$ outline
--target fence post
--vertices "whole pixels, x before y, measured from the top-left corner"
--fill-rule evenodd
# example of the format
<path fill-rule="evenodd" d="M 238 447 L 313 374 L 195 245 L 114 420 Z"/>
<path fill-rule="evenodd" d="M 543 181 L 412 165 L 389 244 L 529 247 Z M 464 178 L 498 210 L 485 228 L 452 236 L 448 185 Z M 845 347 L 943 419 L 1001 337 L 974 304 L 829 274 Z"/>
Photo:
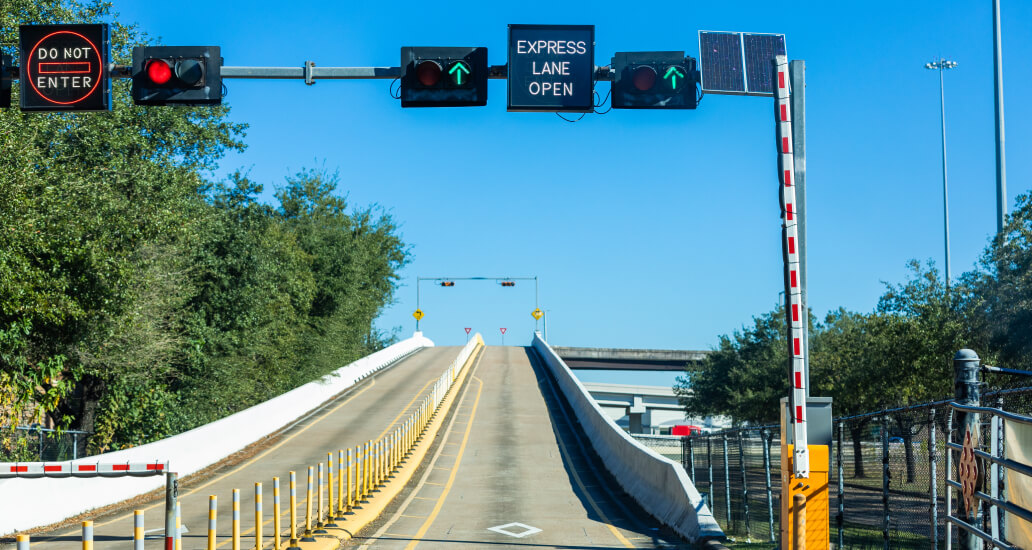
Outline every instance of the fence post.
<path fill-rule="evenodd" d="M 765 486 L 767 498 L 769 533 L 769 539 L 772 543 L 776 542 L 776 538 L 774 524 L 774 512 L 773 495 L 771 479 L 771 461 L 770 450 L 772 435 L 770 431 L 765 428 L 761 430 L 761 437 L 763 440 L 763 455 L 765 475 Z"/>
<path fill-rule="evenodd" d="M 937 462 L 936 458 L 937 447 L 935 419 L 936 421 L 936 411 L 934 407 L 929 409 L 929 432 L 928 441 L 929 463 L 929 492 L 930 498 L 929 511 L 931 546 L 931 550 L 937 550 L 938 546 L 937 525 L 938 520 L 937 507 Z"/>
<path fill-rule="evenodd" d="M 738 435 L 739 451 L 740 467 L 742 482 L 742 489 L 743 509 L 746 538 L 747 542 L 751 542 L 748 494 L 748 484 L 745 460 L 744 447 L 744 440 L 743 431 L 739 431 Z"/>
<path fill-rule="evenodd" d="M 979 357 L 975 352 L 969 349 L 962 349 L 955 354 L 953 362 L 955 379 L 955 399 L 959 404 L 971 406 L 980 406 L 980 390 L 978 377 L 979 369 Z M 975 413 L 968 413 L 961 411 L 957 411 L 957 424 L 956 443 L 963 445 L 965 437 L 969 433 L 976 446 L 981 440 L 979 436 L 979 415 Z M 977 508 L 974 514 L 968 514 L 964 502 L 964 498 L 957 500 L 956 517 L 960 520 L 972 525 L 982 525 L 981 504 L 976 504 Z M 982 545 L 981 539 L 961 528 L 958 532 L 958 542 L 962 550 L 979 550 Z"/>
<path fill-rule="evenodd" d="M 73 432 L 72 435 L 73 440 L 72 459 L 77 461 L 78 434 L 77 432 Z"/>
<path fill-rule="evenodd" d="M 836 452 L 838 484 L 837 489 L 837 505 L 838 507 L 836 520 L 837 526 L 837 548 L 844 548 L 844 478 L 843 455 L 843 441 L 844 423 L 840 421 L 838 425 L 837 450 Z"/>
<path fill-rule="evenodd" d="M 1006 481 L 1006 469 L 997 466 L 998 476 L 996 480 L 998 483 L 998 489 L 996 497 L 1001 500 L 1007 502 L 1008 494 Z M 1004 420 L 1000 417 L 993 417 L 999 420 L 997 435 L 997 452 L 993 454 L 999 458 L 1003 458 L 1004 441 Z M 999 516 L 999 532 L 1002 534 L 1007 532 L 1006 528 L 1007 514 L 1002 512 Z M 1004 400 L 1002 395 L 997 397 L 996 404 L 996 408 L 1003 410 L 1004 404 Z"/>
<path fill-rule="evenodd" d="M 715 513 L 713 502 L 714 497 L 713 493 L 714 489 L 712 459 L 712 453 L 711 436 L 707 436 L 706 439 L 707 459 L 708 475 L 708 492 L 707 492 L 709 503 L 708 503 L 711 513 Z"/>
<path fill-rule="evenodd" d="M 178 481 L 176 472 L 166 472 L 166 491 L 165 514 L 165 550 L 174 550 L 175 535 L 176 528 L 175 524 L 178 490 Z"/>
<path fill-rule="evenodd" d="M 725 431 L 722 436 L 723 452 L 723 467 L 724 479 L 726 520 L 729 527 L 731 524 L 731 507 L 730 498 L 731 494 L 730 489 L 729 463 L 728 456 L 728 439 L 727 434 Z"/>
<path fill-rule="evenodd" d="M 882 460 L 882 493 L 883 515 L 883 545 L 885 550 L 889 550 L 889 527 L 890 523 L 889 500 L 889 488 L 890 472 L 889 468 L 888 427 L 888 417 L 882 414 L 881 420 Z"/>
<path fill-rule="evenodd" d="M 693 441 L 695 440 L 690 436 L 689 436 L 682 440 L 687 443 L 688 451 L 687 455 L 688 459 L 688 465 L 691 480 L 694 486 L 696 483 L 695 471 L 694 448 Z"/>
<path fill-rule="evenodd" d="M 946 440 L 945 456 L 946 460 L 945 468 L 947 480 L 951 476 L 953 471 L 952 461 L 953 451 L 948 447 L 948 443 L 952 440 L 953 424 L 953 412 L 952 408 L 947 408 L 948 413 L 947 417 Z M 948 519 L 945 523 L 945 542 L 946 550 L 952 550 L 952 524 Z M 948 485 L 945 488 L 945 509 L 948 517 L 952 510 L 952 496 L 953 492 Z"/>

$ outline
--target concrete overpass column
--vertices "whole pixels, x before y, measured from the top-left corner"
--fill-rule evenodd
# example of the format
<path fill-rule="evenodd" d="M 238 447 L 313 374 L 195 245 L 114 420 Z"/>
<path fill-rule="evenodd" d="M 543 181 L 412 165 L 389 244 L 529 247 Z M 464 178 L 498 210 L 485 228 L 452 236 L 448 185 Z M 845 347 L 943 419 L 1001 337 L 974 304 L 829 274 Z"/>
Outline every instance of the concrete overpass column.
<path fill-rule="evenodd" d="M 643 418 L 647 410 L 644 404 L 644 399 L 642 395 L 634 395 L 632 405 L 628 408 L 629 426 L 630 433 L 640 434 L 644 433 Z"/>

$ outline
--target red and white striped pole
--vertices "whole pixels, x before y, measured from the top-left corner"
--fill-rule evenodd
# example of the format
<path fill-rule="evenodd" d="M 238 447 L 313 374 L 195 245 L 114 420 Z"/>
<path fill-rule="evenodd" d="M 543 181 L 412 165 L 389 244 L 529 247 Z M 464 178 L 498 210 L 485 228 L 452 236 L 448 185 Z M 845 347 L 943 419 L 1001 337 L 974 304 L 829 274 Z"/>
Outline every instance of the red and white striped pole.
<path fill-rule="evenodd" d="M 783 228 L 783 244 L 785 264 L 786 306 L 791 369 L 791 380 L 790 417 L 794 443 L 793 456 L 793 475 L 798 478 L 809 478 L 809 460 L 806 421 L 806 386 L 804 333 L 806 329 L 802 321 L 802 295 L 801 288 L 798 225 L 794 179 L 794 166 L 788 67 L 787 56 L 779 55 L 774 59 L 774 92 L 776 119 Z"/>

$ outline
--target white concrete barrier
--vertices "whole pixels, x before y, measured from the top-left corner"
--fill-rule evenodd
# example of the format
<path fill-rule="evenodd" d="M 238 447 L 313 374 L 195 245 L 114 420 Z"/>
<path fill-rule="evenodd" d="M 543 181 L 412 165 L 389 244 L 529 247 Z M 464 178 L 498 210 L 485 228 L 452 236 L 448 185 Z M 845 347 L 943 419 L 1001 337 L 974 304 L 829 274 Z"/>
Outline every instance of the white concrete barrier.
<path fill-rule="evenodd" d="M 565 363 L 537 333 L 532 344 L 554 376 L 592 445 L 606 467 L 625 491 L 647 512 L 692 542 L 706 539 L 723 538 L 724 534 L 681 465 L 659 454 L 636 441 L 605 414 Z"/>
<path fill-rule="evenodd" d="M 133 448 L 80 459 L 71 463 L 168 462 L 170 470 L 177 472 L 181 478 L 209 466 L 288 425 L 355 383 L 418 349 L 434 346 L 433 342 L 416 332 L 413 336 L 343 367 L 317 381 L 306 384 L 267 401 L 214 422 L 168 438 Z M 14 478 L 0 480 L 0 536 L 57 522 L 97 508 L 119 502 L 164 486 L 164 476 L 151 477 L 36 479 Z"/>

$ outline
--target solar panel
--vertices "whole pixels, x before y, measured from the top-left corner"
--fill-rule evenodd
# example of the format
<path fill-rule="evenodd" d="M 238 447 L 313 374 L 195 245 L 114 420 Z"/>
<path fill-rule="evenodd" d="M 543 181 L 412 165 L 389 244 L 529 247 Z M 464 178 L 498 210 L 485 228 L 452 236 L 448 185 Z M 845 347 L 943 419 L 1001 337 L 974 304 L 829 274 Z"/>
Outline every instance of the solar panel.
<path fill-rule="evenodd" d="M 743 71 L 741 33 L 714 32 L 700 31 L 700 61 L 702 76 L 702 87 L 704 91 L 733 92 L 743 93 L 746 91 Z"/>
<path fill-rule="evenodd" d="M 773 94 L 772 82 L 772 60 L 778 55 L 786 55 L 785 39 L 784 35 L 776 34 L 752 34 L 746 33 L 743 37 L 744 55 L 746 71 L 747 92 Z"/>

